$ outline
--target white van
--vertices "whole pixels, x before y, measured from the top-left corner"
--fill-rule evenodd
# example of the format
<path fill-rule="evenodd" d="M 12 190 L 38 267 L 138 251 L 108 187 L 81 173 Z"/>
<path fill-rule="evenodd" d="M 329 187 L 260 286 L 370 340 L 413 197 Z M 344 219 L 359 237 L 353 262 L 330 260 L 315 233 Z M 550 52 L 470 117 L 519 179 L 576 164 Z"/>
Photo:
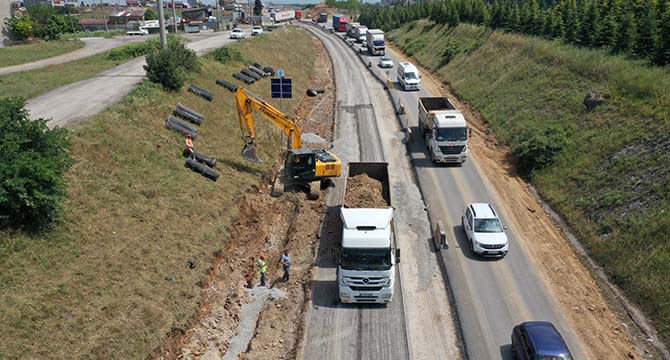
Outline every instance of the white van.
<path fill-rule="evenodd" d="M 409 62 L 399 62 L 397 70 L 397 80 L 402 86 L 404 90 L 420 90 L 420 75 L 417 68 Z"/>

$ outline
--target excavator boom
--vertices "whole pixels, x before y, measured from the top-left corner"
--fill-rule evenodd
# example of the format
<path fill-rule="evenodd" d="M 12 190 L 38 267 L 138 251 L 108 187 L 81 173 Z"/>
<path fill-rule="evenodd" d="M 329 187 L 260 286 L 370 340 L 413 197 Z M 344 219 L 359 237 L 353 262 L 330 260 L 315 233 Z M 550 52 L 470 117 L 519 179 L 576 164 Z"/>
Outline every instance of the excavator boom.
<path fill-rule="evenodd" d="M 260 112 L 269 120 L 283 131 L 290 140 L 290 149 L 298 149 L 302 147 L 301 130 L 294 121 L 270 104 L 264 101 L 240 86 L 236 92 L 236 106 L 239 120 L 245 142 L 245 145 L 242 151 L 242 156 L 247 160 L 257 162 L 263 162 L 257 155 L 255 137 L 256 137 L 253 110 Z"/>

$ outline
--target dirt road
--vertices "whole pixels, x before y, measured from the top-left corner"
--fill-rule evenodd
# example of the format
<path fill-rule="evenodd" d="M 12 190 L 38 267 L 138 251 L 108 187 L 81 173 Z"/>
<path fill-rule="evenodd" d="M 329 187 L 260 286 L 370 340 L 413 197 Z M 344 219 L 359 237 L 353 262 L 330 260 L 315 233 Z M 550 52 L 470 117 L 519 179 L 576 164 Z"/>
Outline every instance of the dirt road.
<path fill-rule="evenodd" d="M 74 125 L 100 112 L 125 97 L 145 76 L 144 66 L 145 60 L 143 56 L 104 72 L 95 77 L 77 82 L 51 91 L 38 97 L 28 100 L 27 108 L 33 118 L 50 118 L 48 125 L 52 128 L 56 126 L 65 127 Z M 236 40 L 229 40 L 229 32 L 223 32 L 211 37 L 189 43 L 186 46 L 201 55 L 211 50 L 226 45 Z"/>
<path fill-rule="evenodd" d="M 387 161 L 393 170 L 390 175 L 393 203 L 398 204 L 394 214 L 397 236 L 397 245 L 402 252 L 393 303 L 386 308 L 369 305 L 350 306 L 338 304 L 336 276 L 337 259 L 333 255 L 339 244 L 339 202 L 342 197 L 343 186 L 341 178 L 330 191 L 327 201 L 326 230 L 320 242 L 312 288 L 312 300 L 306 318 L 305 340 L 297 358 L 312 359 L 366 359 L 373 358 L 396 359 L 457 359 L 460 354 L 448 296 L 437 258 L 430 248 L 430 228 L 420 192 L 413 180 L 412 171 L 401 142 L 402 132 L 394 120 L 393 108 L 381 84 L 374 79 L 362 63 L 341 40 L 311 26 L 307 28 L 322 40 L 332 59 L 335 71 L 337 102 L 335 113 L 336 129 L 333 151 L 344 161 Z"/>

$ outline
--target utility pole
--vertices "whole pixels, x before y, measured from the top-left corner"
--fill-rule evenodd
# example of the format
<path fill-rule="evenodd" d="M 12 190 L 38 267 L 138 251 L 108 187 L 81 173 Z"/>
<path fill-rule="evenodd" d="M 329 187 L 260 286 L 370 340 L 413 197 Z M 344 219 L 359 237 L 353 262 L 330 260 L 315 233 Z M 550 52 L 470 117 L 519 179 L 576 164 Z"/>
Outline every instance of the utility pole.
<path fill-rule="evenodd" d="M 173 14 L 173 18 L 174 32 L 176 35 L 177 31 L 176 15 L 176 11 L 175 0 L 172 0 Z"/>
<path fill-rule="evenodd" d="M 100 0 L 100 2 L 101 10 L 103 14 L 103 18 L 105 21 L 105 30 L 107 34 L 109 32 L 108 25 L 108 17 L 104 9 L 103 5 L 102 0 Z"/>
<path fill-rule="evenodd" d="M 159 20 L 160 42 L 163 49 L 167 48 L 167 37 L 166 32 L 164 15 L 163 6 L 163 0 L 157 0 L 157 4 Z"/>

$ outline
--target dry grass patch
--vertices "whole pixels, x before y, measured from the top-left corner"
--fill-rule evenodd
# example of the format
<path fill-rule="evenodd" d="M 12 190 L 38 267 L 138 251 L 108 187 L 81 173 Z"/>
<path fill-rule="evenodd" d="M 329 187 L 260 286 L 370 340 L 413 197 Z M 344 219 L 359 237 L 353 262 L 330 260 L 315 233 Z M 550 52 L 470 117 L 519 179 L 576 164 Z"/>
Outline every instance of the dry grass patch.
<path fill-rule="evenodd" d="M 0 330 L 4 336 L 0 346 L 0 358 L 142 358 L 162 343 L 166 334 L 185 329 L 198 308 L 201 294 L 200 285 L 217 253 L 225 257 L 233 254 L 219 253 L 236 234 L 227 234 L 228 225 L 236 218 L 236 205 L 239 195 L 269 173 L 283 140 L 264 120 L 259 120 L 259 150 L 267 162 L 261 165 L 244 162 L 239 155 L 242 145 L 232 94 L 213 83 L 216 78 L 229 78 L 243 63 L 223 65 L 203 58 L 203 72 L 190 82 L 215 92 L 215 100 L 211 103 L 184 91 L 176 94 L 165 92 L 155 85 L 145 82 L 122 102 L 74 130 L 71 151 L 76 162 L 67 176 L 70 198 L 66 206 L 64 223 L 53 231 L 31 237 L 24 234 L 0 233 Z M 247 59 L 284 69 L 293 79 L 296 99 L 285 101 L 284 107 L 293 111 L 312 71 L 314 56 L 308 34 L 297 29 L 289 29 L 235 44 Z M 219 182 L 212 182 L 183 167 L 183 138 L 164 128 L 163 121 L 178 101 L 206 115 L 195 143 L 197 150 L 219 158 Z M 253 92 L 270 101 L 268 79 L 249 87 Z M 193 259 L 198 267 L 189 270 L 186 261 Z"/>

